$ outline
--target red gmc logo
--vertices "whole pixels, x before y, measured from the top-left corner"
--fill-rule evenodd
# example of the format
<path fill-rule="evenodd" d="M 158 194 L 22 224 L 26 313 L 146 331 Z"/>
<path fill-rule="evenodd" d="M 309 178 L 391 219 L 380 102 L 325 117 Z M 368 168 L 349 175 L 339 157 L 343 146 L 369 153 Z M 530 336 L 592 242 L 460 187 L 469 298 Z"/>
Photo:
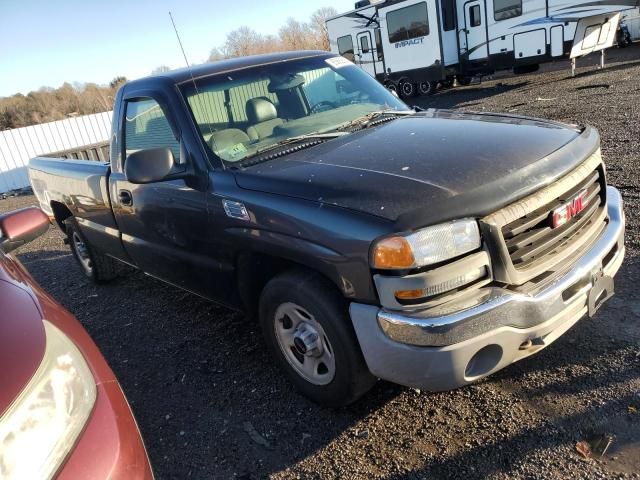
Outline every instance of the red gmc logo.
<path fill-rule="evenodd" d="M 587 190 L 583 190 L 564 205 L 552 211 L 552 228 L 557 228 L 564 225 L 581 212 L 588 206 L 587 195 Z"/>

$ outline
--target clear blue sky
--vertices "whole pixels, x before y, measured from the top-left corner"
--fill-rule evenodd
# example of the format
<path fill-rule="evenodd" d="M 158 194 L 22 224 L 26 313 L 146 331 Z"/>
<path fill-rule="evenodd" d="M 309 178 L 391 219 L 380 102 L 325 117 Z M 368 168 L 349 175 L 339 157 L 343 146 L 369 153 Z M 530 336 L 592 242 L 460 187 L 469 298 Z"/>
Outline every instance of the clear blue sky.
<path fill-rule="evenodd" d="M 354 0 L 100 0 L 0 0 L 0 96 L 8 96 L 19 92 L 24 94 L 43 86 L 59 87 L 64 82 L 93 82 L 104 85 L 119 74 L 131 79 L 149 74 L 156 66 L 167 65 L 172 68 L 183 67 L 184 63 L 167 12 L 172 11 L 191 63 L 200 63 L 206 60 L 212 47 L 222 45 L 228 32 L 245 24 L 261 33 L 275 33 L 289 16 L 305 21 L 319 7 L 332 6 L 341 13 L 353 9 Z"/>

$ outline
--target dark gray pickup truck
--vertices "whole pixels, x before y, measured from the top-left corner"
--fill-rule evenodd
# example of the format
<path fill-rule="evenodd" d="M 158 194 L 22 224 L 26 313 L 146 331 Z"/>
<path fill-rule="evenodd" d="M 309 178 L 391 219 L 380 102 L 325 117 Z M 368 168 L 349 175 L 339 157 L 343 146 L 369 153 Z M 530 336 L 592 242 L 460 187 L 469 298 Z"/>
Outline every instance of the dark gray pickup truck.
<path fill-rule="evenodd" d="M 411 109 L 348 60 L 323 52 L 301 52 L 229 60 L 134 81 L 121 87 L 115 102 L 109 164 L 46 158 L 33 158 L 28 171 L 40 204 L 67 234 L 73 252 L 86 275 L 97 281 L 110 280 L 127 264 L 175 286 L 259 318 L 267 344 L 289 378 L 305 395 L 325 405 L 344 405 L 360 397 L 380 378 L 434 392 L 464 386 L 548 346 L 586 314 L 592 315 L 613 293 L 613 278 L 624 260 L 624 217 L 620 192 L 608 186 L 596 130 L 517 116 Z"/>

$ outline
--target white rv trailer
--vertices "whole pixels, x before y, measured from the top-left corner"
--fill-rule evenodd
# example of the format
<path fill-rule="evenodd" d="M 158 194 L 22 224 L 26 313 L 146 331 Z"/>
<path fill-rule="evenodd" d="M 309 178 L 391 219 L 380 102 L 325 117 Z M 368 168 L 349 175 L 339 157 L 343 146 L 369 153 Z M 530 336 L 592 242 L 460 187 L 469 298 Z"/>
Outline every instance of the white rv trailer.
<path fill-rule="evenodd" d="M 355 10 L 329 19 L 327 25 L 332 50 L 357 64 L 390 88 L 396 89 L 405 97 L 433 92 L 436 83 L 451 84 L 456 76 L 460 84 L 467 84 L 473 76 L 491 74 L 497 70 L 512 69 L 517 73 L 536 71 L 540 63 L 567 56 L 575 57 L 610 47 L 613 43 L 621 11 L 636 8 L 639 0 L 364 0 L 357 3 Z"/>

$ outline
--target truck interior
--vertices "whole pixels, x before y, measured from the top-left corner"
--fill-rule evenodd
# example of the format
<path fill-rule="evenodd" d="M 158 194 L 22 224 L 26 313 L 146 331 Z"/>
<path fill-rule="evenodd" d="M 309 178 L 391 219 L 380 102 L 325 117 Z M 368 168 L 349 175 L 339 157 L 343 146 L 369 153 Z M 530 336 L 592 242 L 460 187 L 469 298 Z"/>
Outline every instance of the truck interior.
<path fill-rule="evenodd" d="M 320 134 L 335 130 L 359 117 L 381 110 L 407 110 L 406 106 L 362 70 L 337 58 L 320 57 L 254 68 L 228 75 L 219 75 L 186 83 L 183 87 L 183 92 L 204 141 L 213 154 L 228 162 L 238 162 L 293 137 L 312 134 Z"/>

